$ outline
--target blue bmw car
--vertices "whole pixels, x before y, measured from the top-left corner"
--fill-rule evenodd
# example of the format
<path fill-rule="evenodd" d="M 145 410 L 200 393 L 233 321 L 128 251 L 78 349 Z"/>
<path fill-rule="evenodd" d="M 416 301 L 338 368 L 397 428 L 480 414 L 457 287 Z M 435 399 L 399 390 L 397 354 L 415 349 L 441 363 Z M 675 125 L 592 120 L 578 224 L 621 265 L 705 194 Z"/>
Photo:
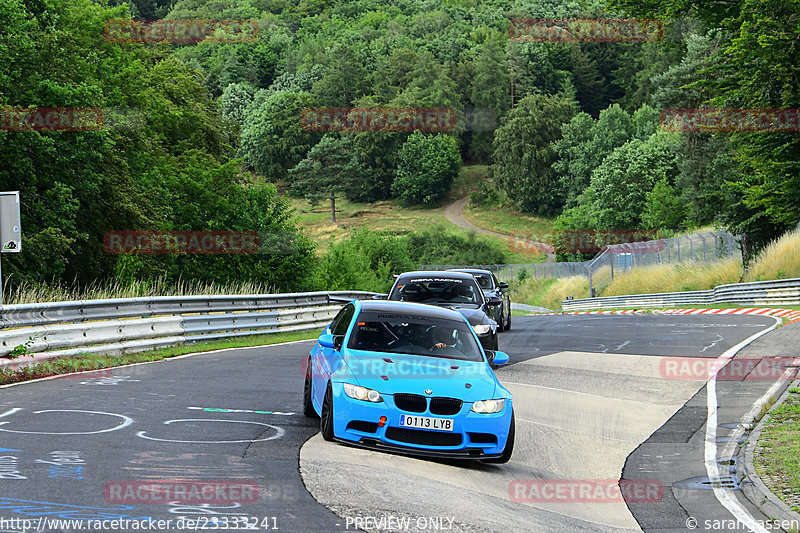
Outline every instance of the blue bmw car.
<path fill-rule="evenodd" d="M 495 463 L 507 463 L 513 451 L 515 427 L 511 393 L 500 384 L 491 367 L 508 363 L 509 356 L 499 351 L 484 350 L 468 321 L 458 311 L 422 304 L 391 301 L 353 301 L 344 306 L 311 350 L 306 366 L 303 407 L 305 416 L 319 417 L 323 439 L 405 454 L 480 460 Z"/>

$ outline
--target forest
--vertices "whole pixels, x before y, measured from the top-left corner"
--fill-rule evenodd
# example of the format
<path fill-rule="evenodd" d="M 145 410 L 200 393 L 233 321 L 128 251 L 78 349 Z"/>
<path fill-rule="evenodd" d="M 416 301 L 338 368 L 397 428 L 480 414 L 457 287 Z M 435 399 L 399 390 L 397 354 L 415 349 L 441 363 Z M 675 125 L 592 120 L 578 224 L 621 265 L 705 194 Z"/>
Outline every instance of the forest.
<path fill-rule="evenodd" d="M 339 288 L 354 281 L 340 272 L 368 269 L 380 281 L 393 270 L 431 261 L 436 249 L 465 250 L 450 260 L 498 261 L 497 253 L 463 240 L 444 243 L 434 231 L 426 237 L 354 234 L 352 241 L 318 257 L 314 243 L 296 226 L 286 193 L 321 201 L 338 196 L 357 202 L 393 199 L 407 206 L 438 205 L 463 164 L 488 164 L 491 181 L 477 201 L 506 201 L 520 211 L 553 218 L 558 229 L 634 229 L 679 231 L 714 225 L 746 236 L 746 257 L 800 221 L 800 138 L 796 132 L 675 132 L 660 127 L 662 110 L 703 108 L 766 109 L 800 107 L 800 1 L 735 0 L 709 8 L 683 0 L 560 1 L 556 0 L 297 0 L 0 0 L 0 109 L 87 108 L 103 109 L 104 127 L 92 131 L 0 130 L 0 190 L 20 190 L 22 205 L 23 253 L 3 255 L 3 274 L 8 284 L 85 284 L 103 280 L 184 279 L 262 283 L 279 291 Z M 107 254 L 103 248 L 104 234 L 119 230 L 247 231 L 269 236 L 259 254 L 167 255 Z M 659 19 L 664 29 L 661 39 L 644 42 L 538 42 L 512 37 L 509 22 L 521 19 L 625 18 Z M 300 118 L 308 109 L 347 108 L 447 108 L 461 117 L 449 131 L 326 131 L 305 127 Z M 258 36 L 246 42 L 152 43 L 120 42 L 103 34 L 110 20 L 255 20 Z M 476 109 L 492 119 L 490 128 L 462 118 Z"/>

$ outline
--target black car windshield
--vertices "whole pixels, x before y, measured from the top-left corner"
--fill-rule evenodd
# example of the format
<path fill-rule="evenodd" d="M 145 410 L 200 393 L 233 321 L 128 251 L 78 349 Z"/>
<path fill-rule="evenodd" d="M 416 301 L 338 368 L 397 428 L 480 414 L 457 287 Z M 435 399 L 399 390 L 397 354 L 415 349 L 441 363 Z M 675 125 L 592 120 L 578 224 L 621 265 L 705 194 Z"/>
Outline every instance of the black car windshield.
<path fill-rule="evenodd" d="M 473 274 L 482 289 L 492 289 L 493 285 L 490 276 L 483 274 Z"/>
<path fill-rule="evenodd" d="M 348 348 L 352 349 L 425 356 L 470 361 L 482 361 L 483 357 L 479 346 L 468 326 L 464 321 L 439 318 L 414 313 L 362 311 L 356 319 L 356 324 L 350 336 Z"/>
<path fill-rule="evenodd" d="M 428 278 L 416 278 L 398 281 L 388 299 L 403 301 L 431 304 L 455 304 L 482 305 L 481 292 L 475 281 L 466 279 Z"/>

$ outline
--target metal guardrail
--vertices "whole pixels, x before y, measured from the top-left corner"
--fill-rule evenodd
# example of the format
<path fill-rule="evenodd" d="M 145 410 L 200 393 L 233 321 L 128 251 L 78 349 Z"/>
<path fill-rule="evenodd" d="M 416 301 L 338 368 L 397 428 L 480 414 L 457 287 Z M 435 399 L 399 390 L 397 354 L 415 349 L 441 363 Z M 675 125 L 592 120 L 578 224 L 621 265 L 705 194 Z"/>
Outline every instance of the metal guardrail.
<path fill-rule="evenodd" d="M 18 367 L 35 360 L 89 353 L 114 354 L 152 349 L 178 344 L 270 333 L 318 329 L 327 325 L 344 303 L 353 299 L 369 297 L 376 293 L 355 291 L 337 291 L 264 295 L 160 297 L 73 301 L 0 306 L 0 367 Z M 27 355 L 13 359 L 5 357 L 20 345 L 27 346 Z"/>
<path fill-rule="evenodd" d="M 600 297 L 562 301 L 562 309 L 566 311 L 588 310 L 606 308 L 645 307 L 667 307 L 724 304 L 764 306 L 787 305 L 800 305 L 800 278 L 792 279 L 724 285 L 718 286 L 711 290 L 653 294 Z"/>

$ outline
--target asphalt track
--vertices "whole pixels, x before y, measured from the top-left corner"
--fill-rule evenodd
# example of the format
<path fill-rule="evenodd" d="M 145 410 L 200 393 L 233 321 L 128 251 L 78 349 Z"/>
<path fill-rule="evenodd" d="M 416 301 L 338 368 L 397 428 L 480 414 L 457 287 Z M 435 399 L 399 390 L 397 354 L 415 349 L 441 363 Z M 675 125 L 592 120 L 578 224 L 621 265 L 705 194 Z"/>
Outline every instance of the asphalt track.
<path fill-rule="evenodd" d="M 258 530 L 303 531 L 656 531 L 682 531 L 694 497 L 672 490 L 676 475 L 702 470 L 702 445 L 697 439 L 703 423 L 703 379 L 665 379 L 665 357 L 717 357 L 734 345 L 774 323 L 774 319 L 752 316 L 574 316 L 515 317 L 513 330 L 501 334 L 500 347 L 511 355 L 513 364 L 498 370 L 498 376 L 513 391 L 518 424 L 516 452 L 507 466 L 406 458 L 321 441 L 316 423 L 300 413 L 304 360 L 311 342 L 222 351 L 99 372 L 67 376 L 5 388 L 0 393 L 0 531 L 24 531 L 15 520 L 29 519 L 43 531 L 77 531 L 75 525 L 40 524 L 39 519 L 119 519 L 148 518 L 173 522 L 161 531 L 187 531 L 191 525 L 220 530 L 257 523 Z M 624 478 L 662 481 L 664 494 L 646 505 L 587 499 L 532 501 L 529 493 L 514 493 L 515 487 L 531 480 L 618 480 L 624 471 Z M 164 483 L 225 482 L 230 487 L 257 487 L 257 495 L 222 491 L 194 503 L 177 503 L 162 496 L 151 501 L 124 489 L 144 481 Z M 759 387 L 737 396 L 737 387 L 731 383 L 720 389 L 720 398 L 733 398 L 720 424 L 738 420 Z M 677 439 L 668 468 L 654 469 L 647 445 L 671 443 Z M 731 517 L 705 490 L 701 516 Z"/>

